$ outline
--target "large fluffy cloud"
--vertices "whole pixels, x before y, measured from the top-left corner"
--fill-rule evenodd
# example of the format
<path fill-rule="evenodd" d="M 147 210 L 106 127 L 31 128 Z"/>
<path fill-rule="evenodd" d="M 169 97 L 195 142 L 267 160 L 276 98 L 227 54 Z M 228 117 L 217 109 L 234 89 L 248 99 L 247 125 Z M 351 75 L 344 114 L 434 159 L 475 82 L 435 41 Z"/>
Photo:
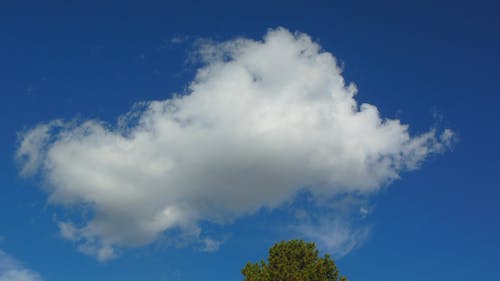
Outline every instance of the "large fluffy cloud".
<path fill-rule="evenodd" d="M 22 134 L 17 156 L 22 164 L 22 175 L 39 174 L 43 177 L 50 202 L 68 207 L 79 206 L 92 212 L 80 222 L 60 222 L 61 232 L 64 237 L 78 242 L 82 251 L 96 255 L 102 260 L 115 256 L 115 246 L 131 247 L 145 245 L 164 233 L 191 233 L 200 237 L 199 221 L 221 223 L 256 211 L 263 207 L 273 208 L 292 198 L 299 189 L 307 188 L 315 197 L 330 198 L 340 193 L 366 194 L 397 178 L 401 171 L 415 169 L 430 154 L 443 151 L 453 136 L 452 131 L 444 130 L 441 134 L 433 130 L 411 137 L 407 127 L 398 120 L 382 118 L 374 105 L 356 103 L 356 85 L 345 83 L 335 58 L 304 34 L 292 34 L 284 28 L 269 31 L 261 41 L 241 39 L 203 45 L 198 53 L 203 62 L 187 92 L 166 100 L 142 103 L 120 118 L 115 126 L 95 120 L 65 122 L 58 120 L 39 125 Z M 204 241 L 216 241 L 209 238 L 199 238 Z"/>
<path fill-rule="evenodd" d="M 42 279 L 38 273 L 34 272 L 29 269 L 25 268 L 24 266 L 7 254 L 4 251 L 0 250 L 0 281 L 41 281 Z"/>

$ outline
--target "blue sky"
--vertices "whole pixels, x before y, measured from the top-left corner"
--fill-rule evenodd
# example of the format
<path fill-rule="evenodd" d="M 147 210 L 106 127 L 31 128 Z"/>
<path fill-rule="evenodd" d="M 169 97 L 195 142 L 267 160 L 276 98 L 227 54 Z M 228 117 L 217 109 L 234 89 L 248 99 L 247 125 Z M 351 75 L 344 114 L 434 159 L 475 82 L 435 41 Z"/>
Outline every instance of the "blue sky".
<path fill-rule="evenodd" d="M 499 158 L 498 108 L 500 104 L 498 81 L 500 8 L 494 1 L 349 1 L 286 1 L 235 3 L 228 1 L 113 2 L 83 1 L 78 2 L 4 1 L 0 6 L 0 281 L 13 280 L 242 280 L 240 271 L 246 262 L 266 258 L 267 249 L 277 241 L 299 237 L 317 243 L 323 253 L 332 253 L 341 271 L 352 280 L 443 280 L 498 279 L 500 254 Z"/>

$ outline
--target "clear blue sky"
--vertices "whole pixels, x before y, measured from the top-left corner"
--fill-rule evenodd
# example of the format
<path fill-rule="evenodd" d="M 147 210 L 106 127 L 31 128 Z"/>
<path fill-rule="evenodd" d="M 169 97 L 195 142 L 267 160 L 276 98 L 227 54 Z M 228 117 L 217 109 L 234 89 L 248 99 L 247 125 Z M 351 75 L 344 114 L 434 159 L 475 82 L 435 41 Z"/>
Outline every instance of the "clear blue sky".
<path fill-rule="evenodd" d="M 312 217 L 322 234 L 334 240 L 341 227 L 349 228 L 343 246 L 319 243 L 322 253 L 342 249 L 343 254 L 333 253 L 340 270 L 353 281 L 374 280 L 498 280 L 500 276 L 500 209 L 499 152 L 500 88 L 498 84 L 500 57 L 500 5 L 494 1 L 248 1 L 244 3 L 223 1 L 2 1 L 0 9 L 0 279 L 9 271 L 24 271 L 33 280 L 201 280 L 243 280 L 240 271 L 246 262 L 263 259 L 272 244 L 283 239 L 316 237 L 310 232 L 299 232 L 300 224 Z M 115 257 L 103 262 L 96 259 L 92 242 L 115 236 L 109 232 L 90 235 L 61 232 L 60 223 L 70 221 L 80 226 L 91 220 L 99 205 L 91 200 L 65 206 L 61 202 L 49 203 L 49 196 L 64 186 L 53 179 L 65 169 L 41 167 L 43 172 L 27 177 L 21 175 L 21 165 L 14 160 L 25 131 L 56 119 L 100 120 L 112 125 L 137 102 L 170 99 L 174 92 L 184 93 L 202 63 L 191 58 L 203 42 L 223 42 L 239 37 L 260 41 L 272 27 L 305 33 L 325 51 L 334 55 L 342 66 L 344 79 L 357 85 L 356 102 L 376 105 L 382 118 L 398 119 L 409 126 L 410 136 L 418 136 L 434 126 L 453 130 L 455 138 L 452 147 L 438 153 L 426 155 L 417 170 L 398 169 L 400 179 L 376 185 L 376 190 L 359 196 L 361 187 L 349 181 L 354 191 L 332 196 L 329 202 L 344 202 L 348 207 L 333 207 L 323 216 L 324 207 L 306 189 L 272 207 L 257 204 L 252 211 L 222 207 L 224 222 L 217 221 L 217 206 L 193 206 L 205 197 L 185 197 L 190 208 L 199 209 L 192 221 L 201 234 L 184 242 L 185 232 L 175 228 L 161 229 L 151 241 L 131 247 L 128 238 L 110 244 L 118 249 Z M 235 176 L 229 180 L 237 182 L 243 178 Z M 63 165 L 72 166 L 74 162 L 66 160 Z M 204 218 L 205 207 L 211 215 Z M 211 181 L 200 176 L 199 182 Z"/>

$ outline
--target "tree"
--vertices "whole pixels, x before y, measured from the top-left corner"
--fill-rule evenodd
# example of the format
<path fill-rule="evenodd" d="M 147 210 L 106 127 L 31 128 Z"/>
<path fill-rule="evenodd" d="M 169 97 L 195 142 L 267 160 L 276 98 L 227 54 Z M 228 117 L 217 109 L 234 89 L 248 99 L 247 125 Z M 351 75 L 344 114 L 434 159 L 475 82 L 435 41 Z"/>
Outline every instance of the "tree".
<path fill-rule="evenodd" d="M 242 272 L 245 278 L 244 281 L 347 281 L 346 277 L 340 275 L 333 260 L 327 254 L 323 257 L 319 257 L 318 252 L 314 243 L 308 243 L 301 240 L 293 240 L 289 241 L 282 241 L 272 246 L 269 251 L 268 263 L 261 260 L 260 263 L 247 263 Z"/>

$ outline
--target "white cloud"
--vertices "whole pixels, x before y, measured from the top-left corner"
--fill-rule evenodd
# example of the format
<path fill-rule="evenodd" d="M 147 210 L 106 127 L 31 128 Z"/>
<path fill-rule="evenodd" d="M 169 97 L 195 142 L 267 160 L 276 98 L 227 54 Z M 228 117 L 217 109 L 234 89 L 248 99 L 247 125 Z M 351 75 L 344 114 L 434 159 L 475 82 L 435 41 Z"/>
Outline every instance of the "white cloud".
<path fill-rule="evenodd" d="M 38 273 L 34 272 L 29 269 L 25 268 L 24 266 L 1 250 L 0 251 L 0 281 L 41 281 L 42 279 Z"/>
<path fill-rule="evenodd" d="M 335 58 L 304 34 L 293 34 L 282 28 L 268 31 L 262 41 L 238 39 L 216 44 L 204 44 L 198 53 L 204 63 L 191 83 L 188 92 L 167 100 L 144 103 L 122 117 L 115 127 L 93 119 L 78 123 L 55 121 L 40 125 L 22 134 L 17 156 L 22 164 L 21 173 L 25 175 L 41 174 L 45 180 L 50 202 L 68 207 L 79 206 L 91 211 L 92 216 L 79 223 L 63 222 L 61 232 L 63 236 L 80 244 L 80 250 L 104 260 L 114 256 L 115 246 L 136 247 L 150 243 L 162 235 L 170 235 L 194 228 L 202 221 L 222 223 L 254 212 L 262 207 L 273 208 L 293 198 L 293 194 L 305 186 L 315 196 L 331 198 L 340 193 L 368 194 L 376 191 L 385 184 L 398 178 L 401 171 L 415 169 L 431 154 L 443 151 L 453 138 L 453 133 L 447 129 L 439 136 L 435 129 L 414 137 L 408 133 L 408 126 L 395 119 L 383 119 L 374 105 L 356 103 L 356 85 L 345 83 Z"/>

